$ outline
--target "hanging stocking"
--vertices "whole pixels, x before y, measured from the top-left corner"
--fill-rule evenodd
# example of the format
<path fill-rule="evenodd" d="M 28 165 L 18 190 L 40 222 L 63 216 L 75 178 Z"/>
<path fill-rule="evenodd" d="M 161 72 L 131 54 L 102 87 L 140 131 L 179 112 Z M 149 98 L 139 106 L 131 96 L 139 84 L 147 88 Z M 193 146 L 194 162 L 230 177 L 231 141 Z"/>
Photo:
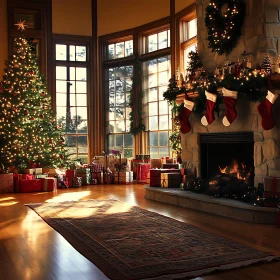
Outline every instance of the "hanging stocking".
<path fill-rule="evenodd" d="M 262 118 L 262 126 L 264 130 L 268 130 L 272 129 L 275 125 L 275 123 L 272 112 L 272 107 L 274 103 L 278 96 L 278 94 L 274 94 L 268 90 L 268 92 L 266 98 L 257 106 L 258 111 Z"/>
<path fill-rule="evenodd" d="M 204 115 L 201 119 L 201 123 L 205 126 L 209 125 L 215 120 L 214 113 L 214 107 L 216 102 L 217 96 L 216 94 L 213 94 L 209 92 L 205 91 L 206 99 L 206 110 L 205 117 Z"/>
<path fill-rule="evenodd" d="M 222 88 L 223 98 L 225 105 L 226 109 L 226 113 L 222 121 L 225 126 L 229 126 L 235 119 L 237 115 L 237 113 L 235 107 L 236 101 L 237 103 L 237 98 L 238 92 L 236 91 L 227 90 L 226 88 Z"/>
<path fill-rule="evenodd" d="M 189 122 L 189 117 L 193 109 L 194 105 L 195 104 L 191 101 L 185 99 L 184 102 L 184 107 L 179 113 L 178 118 L 180 122 L 180 129 L 181 133 L 185 134 L 189 132 L 191 128 L 191 126 Z"/>

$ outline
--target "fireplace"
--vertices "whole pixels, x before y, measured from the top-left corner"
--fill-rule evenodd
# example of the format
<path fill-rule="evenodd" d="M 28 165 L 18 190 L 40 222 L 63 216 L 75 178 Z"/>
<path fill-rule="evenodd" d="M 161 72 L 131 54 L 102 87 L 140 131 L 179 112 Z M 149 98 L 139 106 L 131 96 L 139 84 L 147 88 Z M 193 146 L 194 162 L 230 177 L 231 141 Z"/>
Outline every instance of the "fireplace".
<path fill-rule="evenodd" d="M 223 173 L 230 174 L 239 178 L 243 178 L 247 177 L 249 185 L 254 183 L 254 139 L 253 132 L 235 132 L 233 133 L 214 133 L 200 134 L 200 172 L 202 179 L 210 180 L 219 174 Z"/>

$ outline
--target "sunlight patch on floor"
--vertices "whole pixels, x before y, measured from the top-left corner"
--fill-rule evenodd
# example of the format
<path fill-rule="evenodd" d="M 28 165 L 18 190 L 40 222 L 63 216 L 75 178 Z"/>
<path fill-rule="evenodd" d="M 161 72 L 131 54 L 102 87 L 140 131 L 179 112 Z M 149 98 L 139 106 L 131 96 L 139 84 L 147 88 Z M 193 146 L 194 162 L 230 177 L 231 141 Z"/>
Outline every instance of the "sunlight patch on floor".
<path fill-rule="evenodd" d="M 64 193 L 47 200 L 45 201 L 48 202 L 55 202 L 72 201 L 77 201 L 85 197 L 90 195 L 92 193 L 89 191 L 79 191 L 81 192 L 76 192 Z"/>

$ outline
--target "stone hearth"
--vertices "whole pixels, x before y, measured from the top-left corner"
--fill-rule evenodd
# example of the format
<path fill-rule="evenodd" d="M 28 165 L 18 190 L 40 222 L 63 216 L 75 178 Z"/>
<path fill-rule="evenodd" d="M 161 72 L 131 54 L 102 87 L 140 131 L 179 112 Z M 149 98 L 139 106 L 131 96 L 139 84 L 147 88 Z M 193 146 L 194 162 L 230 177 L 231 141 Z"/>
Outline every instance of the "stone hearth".
<path fill-rule="evenodd" d="M 146 191 L 145 198 L 156 201 L 175 205 L 195 210 L 197 210 L 209 213 L 246 222 L 261 224 L 276 224 L 277 214 L 277 208 L 271 208 L 258 206 L 254 206 L 244 202 L 240 201 L 223 198 L 218 198 L 202 194 L 195 193 L 187 191 L 183 191 L 178 188 L 171 189 L 155 187 L 151 187 L 146 185 L 145 187 Z"/>

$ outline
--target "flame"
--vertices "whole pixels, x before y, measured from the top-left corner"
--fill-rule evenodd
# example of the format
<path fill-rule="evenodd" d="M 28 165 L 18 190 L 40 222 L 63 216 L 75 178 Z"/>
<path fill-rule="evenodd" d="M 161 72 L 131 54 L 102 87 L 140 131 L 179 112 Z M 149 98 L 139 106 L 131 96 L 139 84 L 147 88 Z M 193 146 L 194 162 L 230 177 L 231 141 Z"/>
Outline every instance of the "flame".
<path fill-rule="evenodd" d="M 226 174 L 230 174 L 236 177 L 240 180 L 246 180 L 250 177 L 251 173 L 251 172 L 247 170 L 246 171 L 247 167 L 244 162 L 240 163 L 235 159 L 233 159 L 231 166 L 226 166 L 223 168 L 218 165 L 220 172 L 221 173 Z"/>

